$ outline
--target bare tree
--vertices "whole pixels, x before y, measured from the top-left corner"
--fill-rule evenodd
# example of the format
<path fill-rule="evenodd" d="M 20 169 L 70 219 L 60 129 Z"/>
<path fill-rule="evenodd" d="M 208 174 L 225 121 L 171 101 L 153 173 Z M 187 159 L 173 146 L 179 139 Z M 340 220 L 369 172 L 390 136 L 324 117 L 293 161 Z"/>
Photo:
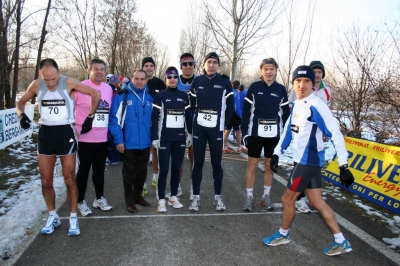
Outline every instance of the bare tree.
<path fill-rule="evenodd" d="M 212 3 L 204 2 L 206 12 L 205 19 L 205 25 L 212 33 L 215 41 L 222 54 L 227 58 L 231 67 L 231 72 L 230 76 L 232 80 L 236 78 L 236 74 L 238 62 L 245 59 L 246 54 L 252 54 L 259 45 L 262 40 L 268 38 L 272 32 L 271 29 L 275 22 L 281 10 L 281 5 L 279 0 L 256 0 L 252 1 L 240 0 L 217 0 Z"/>

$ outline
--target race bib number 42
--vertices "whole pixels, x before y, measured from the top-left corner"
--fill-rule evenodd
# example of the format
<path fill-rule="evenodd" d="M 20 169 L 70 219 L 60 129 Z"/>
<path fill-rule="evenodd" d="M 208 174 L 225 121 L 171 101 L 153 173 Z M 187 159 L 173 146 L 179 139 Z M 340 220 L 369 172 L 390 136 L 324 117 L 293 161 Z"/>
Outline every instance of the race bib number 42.
<path fill-rule="evenodd" d="M 184 126 L 184 110 L 178 109 L 167 109 L 166 126 L 168 128 L 183 128 Z"/>
<path fill-rule="evenodd" d="M 200 125 L 206 127 L 212 128 L 216 127 L 217 123 L 218 111 L 214 109 L 200 109 L 198 113 L 197 122 Z"/>
<path fill-rule="evenodd" d="M 272 138 L 277 137 L 278 132 L 277 127 L 277 120 L 275 119 L 259 119 L 258 122 L 258 135 L 259 137 Z"/>
<path fill-rule="evenodd" d="M 96 111 L 94 120 L 93 121 L 92 127 L 96 127 L 101 128 L 108 127 L 109 115 L 109 109 L 107 108 L 98 108 Z"/>
<path fill-rule="evenodd" d="M 67 119 L 68 117 L 67 112 L 67 108 L 64 99 L 60 99 L 58 100 L 42 100 L 41 103 L 42 108 L 41 109 L 42 113 L 41 114 L 42 118 L 46 121 L 54 122 L 57 121 L 62 121 Z"/>

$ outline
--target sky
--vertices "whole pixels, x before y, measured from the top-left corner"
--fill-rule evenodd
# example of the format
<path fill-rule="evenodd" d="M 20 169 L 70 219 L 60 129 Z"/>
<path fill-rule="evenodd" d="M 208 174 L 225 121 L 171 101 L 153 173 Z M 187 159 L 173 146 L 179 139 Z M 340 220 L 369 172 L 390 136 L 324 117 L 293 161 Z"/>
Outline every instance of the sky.
<path fill-rule="evenodd" d="M 359 22 L 364 25 L 381 21 L 387 16 L 394 16 L 396 10 L 399 18 L 400 8 L 400 0 L 334 0 L 317 0 L 317 6 L 315 12 L 313 28 L 313 35 L 315 36 L 311 42 L 320 43 L 313 46 L 312 51 L 309 52 L 309 61 L 319 58 L 330 56 L 332 54 L 324 48 L 329 46 L 329 41 L 332 34 L 336 33 L 339 28 L 342 29 L 348 27 L 355 22 Z M 184 14 L 188 4 L 192 4 L 196 1 L 201 3 L 203 0 L 173 0 L 169 1 L 157 0 L 139 0 L 137 15 L 141 20 L 145 22 L 149 30 L 155 37 L 158 42 L 164 44 L 168 47 L 170 56 L 170 64 L 179 63 L 179 51 L 180 33 L 186 15 Z M 272 56 L 263 54 L 259 54 L 249 59 L 251 64 L 256 64 L 266 57 L 273 57 L 274 50 L 262 49 L 261 53 L 272 53 Z M 301 16 L 303 10 L 297 13 Z"/>

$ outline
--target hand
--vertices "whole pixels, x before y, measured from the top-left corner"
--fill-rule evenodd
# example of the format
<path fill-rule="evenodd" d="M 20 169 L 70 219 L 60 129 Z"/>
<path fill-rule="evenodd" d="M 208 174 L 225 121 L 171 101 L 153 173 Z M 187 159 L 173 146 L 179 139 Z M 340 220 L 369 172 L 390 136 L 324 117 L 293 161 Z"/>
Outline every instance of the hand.
<path fill-rule="evenodd" d="M 154 149 L 158 150 L 160 147 L 160 140 L 153 140 L 152 144 L 154 148 Z"/>
<path fill-rule="evenodd" d="M 117 151 L 121 153 L 124 153 L 124 144 L 120 143 L 122 144 L 117 144 L 116 147 Z"/>
<path fill-rule="evenodd" d="M 87 133 L 88 132 L 92 129 L 93 118 L 92 118 L 88 116 L 85 120 L 83 124 L 82 125 L 82 129 L 80 133 L 83 134 Z"/>
<path fill-rule="evenodd" d="M 273 154 L 271 159 L 270 162 L 270 166 L 271 170 L 275 173 L 277 173 L 279 158 L 276 154 Z"/>
<path fill-rule="evenodd" d="M 193 138 L 192 134 L 188 134 L 188 135 L 186 139 L 186 147 L 191 147 L 193 143 Z"/>
<path fill-rule="evenodd" d="M 29 129 L 30 127 L 31 120 L 28 117 L 25 113 L 21 113 L 19 117 L 20 119 L 20 126 L 24 129 Z"/>
<path fill-rule="evenodd" d="M 245 135 L 242 139 L 242 145 L 244 145 L 247 149 L 248 147 L 248 139 L 249 135 Z"/>
<path fill-rule="evenodd" d="M 340 166 L 340 181 L 343 186 L 346 186 L 346 188 L 349 188 L 354 181 L 354 177 L 353 175 L 348 168 L 346 164 L 345 167 Z"/>

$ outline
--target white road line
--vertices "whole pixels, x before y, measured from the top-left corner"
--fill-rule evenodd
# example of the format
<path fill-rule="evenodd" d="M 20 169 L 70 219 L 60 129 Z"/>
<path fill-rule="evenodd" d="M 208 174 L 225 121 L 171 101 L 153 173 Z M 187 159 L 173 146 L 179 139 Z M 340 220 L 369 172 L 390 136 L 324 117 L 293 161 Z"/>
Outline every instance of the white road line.
<path fill-rule="evenodd" d="M 400 255 L 391 249 L 380 241 L 370 235 L 343 217 L 335 212 L 335 217 L 337 221 L 342 227 L 351 232 L 363 241 L 395 263 L 398 264 L 400 260 Z M 288 181 L 276 174 L 274 174 L 274 179 L 286 187 Z M 258 167 L 264 171 L 264 165 L 259 163 Z M 248 158 L 247 154 L 241 153 L 242 157 Z M 233 147 L 230 143 L 229 146 Z"/>

